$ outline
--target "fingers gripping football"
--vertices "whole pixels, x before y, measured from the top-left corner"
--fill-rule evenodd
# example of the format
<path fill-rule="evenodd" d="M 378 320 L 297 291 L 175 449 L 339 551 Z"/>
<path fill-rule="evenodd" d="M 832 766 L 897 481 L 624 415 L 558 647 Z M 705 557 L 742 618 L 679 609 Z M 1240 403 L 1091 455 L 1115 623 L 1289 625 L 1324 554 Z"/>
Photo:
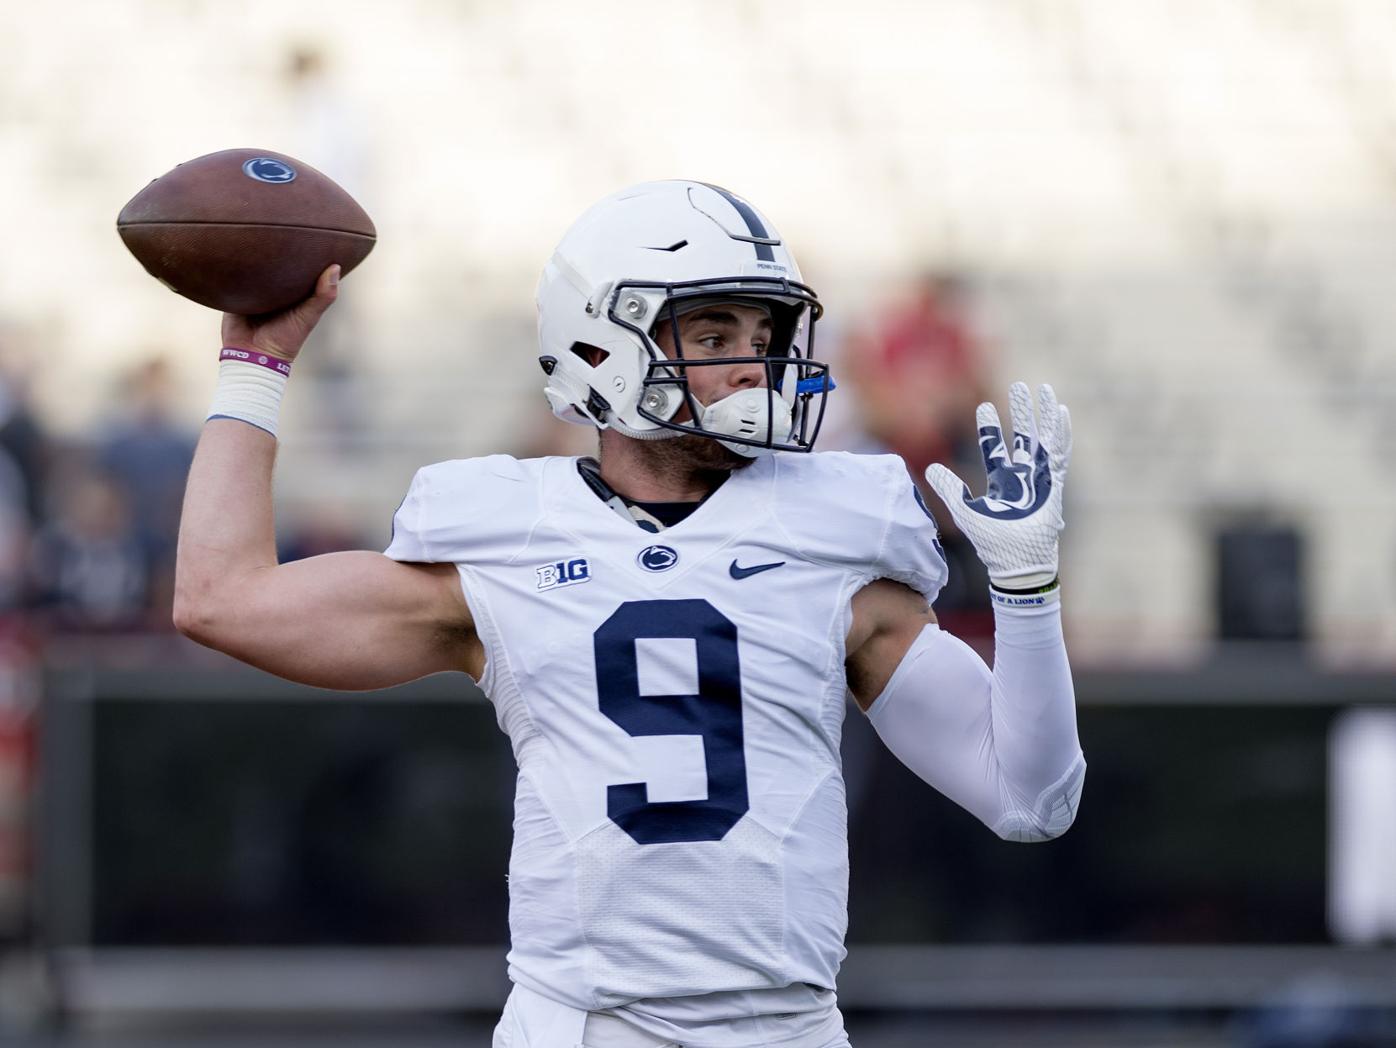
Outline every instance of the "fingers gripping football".
<path fill-rule="evenodd" d="M 977 408 L 978 439 L 987 477 L 986 494 L 974 498 L 963 481 L 941 463 L 927 468 L 926 479 L 947 507 L 960 530 L 969 538 L 995 586 L 1005 589 L 1034 589 L 1049 584 L 1057 575 L 1059 533 L 1063 525 L 1061 509 L 1063 488 L 1071 450 L 1070 416 L 1066 408 L 1058 403 L 1052 387 L 1045 384 L 1038 389 L 1036 418 L 1029 388 L 1019 381 L 1010 388 L 1011 431 L 1006 437 L 995 406 L 986 402 Z"/>
<path fill-rule="evenodd" d="M 313 295 L 298 303 L 276 313 L 253 316 L 225 313 L 222 322 L 222 345 L 265 353 L 286 361 L 294 361 L 314 327 L 337 298 L 341 267 L 334 263 L 321 272 Z"/>

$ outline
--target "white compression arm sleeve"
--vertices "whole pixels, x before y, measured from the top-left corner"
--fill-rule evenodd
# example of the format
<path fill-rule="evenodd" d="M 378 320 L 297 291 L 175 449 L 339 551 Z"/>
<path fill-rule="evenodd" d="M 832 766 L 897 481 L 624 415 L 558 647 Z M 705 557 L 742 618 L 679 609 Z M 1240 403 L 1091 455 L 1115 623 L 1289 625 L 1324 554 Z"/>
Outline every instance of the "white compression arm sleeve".
<path fill-rule="evenodd" d="M 992 672 L 968 645 L 934 625 L 925 627 L 905 655 L 885 689 L 868 710 L 868 716 L 885 744 L 909 769 L 984 822 L 1006 841 L 1040 841 L 1061 835 L 1075 818 L 1086 767 L 1078 740 L 1073 687 L 1062 634 L 1059 600 L 1031 609 L 995 606 L 995 658 Z"/>

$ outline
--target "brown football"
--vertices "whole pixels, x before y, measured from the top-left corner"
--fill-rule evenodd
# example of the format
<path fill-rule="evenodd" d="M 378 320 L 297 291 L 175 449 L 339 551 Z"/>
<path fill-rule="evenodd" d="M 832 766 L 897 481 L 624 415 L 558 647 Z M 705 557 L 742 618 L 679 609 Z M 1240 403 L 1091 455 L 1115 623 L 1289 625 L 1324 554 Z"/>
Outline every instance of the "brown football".
<path fill-rule="evenodd" d="M 282 309 L 310 296 L 322 270 L 337 262 L 347 274 L 368 255 L 377 240 L 374 225 L 361 206 L 330 178 L 298 160 L 266 149 L 231 149 L 195 158 L 154 180 L 124 206 L 117 219 L 117 229 L 127 247 L 150 274 L 184 297 L 221 311 L 256 315 Z"/>

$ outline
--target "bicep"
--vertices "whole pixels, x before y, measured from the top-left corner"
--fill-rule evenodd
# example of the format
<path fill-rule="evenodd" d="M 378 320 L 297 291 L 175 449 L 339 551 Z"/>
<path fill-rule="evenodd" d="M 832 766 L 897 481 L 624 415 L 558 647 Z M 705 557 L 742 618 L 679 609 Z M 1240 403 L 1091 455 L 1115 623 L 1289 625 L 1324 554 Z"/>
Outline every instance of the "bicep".
<path fill-rule="evenodd" d="M 192 634 L 196 639 L 259 668 L 296 682 L 343 690 L 362 690 L 387 687 L 440 671 L 459 670 L 478 677 L 485 659 L 453 564 L 405 564 L 373 551 L 333 553 L 255 570 L 210 597 L 203 630 Z"/>
<path fill-rule="evenodd" d="M 884 689 L 914 641 L 925 626 L 936 622 L 936 617 L 923 596 L 901 583 L 887 579 L 879 579 L 868 584 L 853 597 L 851 623 L 846 643 L 847 656 L 845 666 L 849 689 L 861 709 L 866 711 Z"/>

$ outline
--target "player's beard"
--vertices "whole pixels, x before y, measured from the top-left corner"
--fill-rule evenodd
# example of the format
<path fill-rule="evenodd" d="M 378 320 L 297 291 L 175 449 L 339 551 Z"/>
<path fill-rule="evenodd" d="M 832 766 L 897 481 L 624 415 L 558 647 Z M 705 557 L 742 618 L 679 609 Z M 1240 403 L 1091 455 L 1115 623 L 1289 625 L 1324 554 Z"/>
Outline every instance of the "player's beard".
<path fill-rule="evenodd" d="M 729 473 L 749 467 L 756 459 L 738 453 L 724 446 L 715 439 L 698 435 L 686 434 L 670 439 L 644 442 L 644 451 L 657 469 L 667 472 L 674 471 L 702 473 L 716 472 Z"/>

